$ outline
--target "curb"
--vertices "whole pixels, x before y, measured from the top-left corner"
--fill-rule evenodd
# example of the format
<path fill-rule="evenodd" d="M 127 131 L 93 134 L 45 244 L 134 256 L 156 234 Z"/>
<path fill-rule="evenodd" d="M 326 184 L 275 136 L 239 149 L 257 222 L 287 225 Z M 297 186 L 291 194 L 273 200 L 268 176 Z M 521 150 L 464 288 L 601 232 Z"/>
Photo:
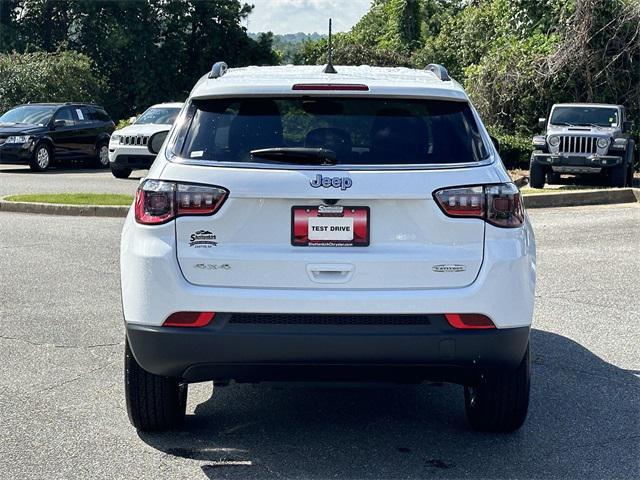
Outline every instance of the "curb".
<path fill-rule="evenodd" d="M 0 198 L 0 211 L 5 212 L 31 213 L 53 215 L 82 216 L 113 217 L 126 217 L 130 207 L 128 206 L 102 206 L 57 204 L 22 202 L 12 202 L 6 201 Z"/>
<path fill-rule="evenodd" d="M 629 203 L 640 202 L 640 189 L 634 188 L 622 188 L 624 189 L 606 190 L 594 190 L 578 192 L 569 192 L 542 194 L 524 195 L 524 203 L 527 209 L 536 208 L 568 207 L 573 206 L 595 205 L 606 204 Z"/>

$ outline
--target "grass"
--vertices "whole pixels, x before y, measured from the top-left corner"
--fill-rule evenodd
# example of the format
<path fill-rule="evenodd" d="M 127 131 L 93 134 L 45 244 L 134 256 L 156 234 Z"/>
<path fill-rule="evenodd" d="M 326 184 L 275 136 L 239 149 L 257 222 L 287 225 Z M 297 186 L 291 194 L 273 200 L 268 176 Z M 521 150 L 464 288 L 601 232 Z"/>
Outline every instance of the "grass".
<path fill-rule="evenodd" d="M 119 206 L 123 205 L 127 206 L 131 204 L 133 200 L 132 195 L 118 194 L 79 193 L 64 193 L 60 194 L 35 194 L 13 195 L 5 197 L 4 200 L 14 202 L 23 202 L 44 203 L 74 205 L 98 205 Z"/>

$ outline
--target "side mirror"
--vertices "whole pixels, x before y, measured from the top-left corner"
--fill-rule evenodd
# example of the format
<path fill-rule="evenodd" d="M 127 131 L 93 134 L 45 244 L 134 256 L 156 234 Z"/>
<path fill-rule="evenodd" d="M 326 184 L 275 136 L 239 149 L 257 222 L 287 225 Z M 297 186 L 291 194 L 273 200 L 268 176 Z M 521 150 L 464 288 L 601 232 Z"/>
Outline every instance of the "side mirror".
<path fill-rule="evenodd" d="M 157 132 L 150 136 L 147 145 L 149 152 L 155 155 L 157 155 L 161 148 L 169 132 L 168 130 L 164 131 Z"/>
<path fill-rule="evenodd" d="M 128 121 L 131 125 L 132 124 L 136 122 L 137 118 L 136 116 L 133 116 L 128 119 Z"/>
<path fill-rule="evenodd" d="M 490 138 L 495 148 L 498 153 L 500 152 L 500 142 L 499 142 L 496 137 L 490 136 Z"/>
<path fill-rule="evenodd" d="M 631 121 L 624 121 L 622 127 L 623 134 L 624 133 L 630 132 L 633 128 L 633 122 Z"/>
<path fill-rule="evenodd" d="M 546 127 L 547 120 L 545 119 L 547 118 L 539 118 L 538 121 L 538 128 L 543 129 Z"/>
<path fill-rule="evenodd" d="M 62 119 L 57 119 L 59 120 L 54 120 L 53 126 L 55 127 L 53 128 L 65 127 L 66 125 L 66 121 Z"/>

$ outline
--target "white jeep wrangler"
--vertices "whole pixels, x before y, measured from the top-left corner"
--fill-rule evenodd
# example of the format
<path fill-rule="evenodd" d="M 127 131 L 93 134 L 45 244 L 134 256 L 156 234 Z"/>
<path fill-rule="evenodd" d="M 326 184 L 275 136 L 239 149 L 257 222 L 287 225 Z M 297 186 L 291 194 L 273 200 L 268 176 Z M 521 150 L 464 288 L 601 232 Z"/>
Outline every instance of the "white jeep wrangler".
<path fill-rule="evenodd" d="M 534 188 L 543 188 L 546 183 L 550 184 L 559 183 L 561 174 L 599 176 L 604 184 L 614 187 L 631 187 L 633 182 L 634 163 L 637 155 L 635 140 L 631 135 L 632 123 L 627 117 L 626 109 L 622 105 L 570 103 L 553 105 L 549 118 L 539 118 L 538 125 L 546 130 L 544 134 L 534 136 L 532 142 L 535 149 L 531 156 L 530 167 L 530 185 Z"/>

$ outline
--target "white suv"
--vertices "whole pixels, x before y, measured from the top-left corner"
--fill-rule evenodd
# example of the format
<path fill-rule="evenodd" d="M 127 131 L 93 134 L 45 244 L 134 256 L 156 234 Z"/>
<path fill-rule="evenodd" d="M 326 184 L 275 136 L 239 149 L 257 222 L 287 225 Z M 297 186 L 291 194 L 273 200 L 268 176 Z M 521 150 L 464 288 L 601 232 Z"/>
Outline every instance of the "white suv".
<path fill-rule="evenodd" d="M 528 408 L 530 371 L 529 336 L 534 304 L 535 240 L 517 187 L 512 183 L 483 124 L 460 85 L 449 78 L 444 67 L 431 64 L 427 70 L 336 66 L 337 74 L 325 73 L 317 66 L 254 67 L 230 69 L 218 64 L 196 84 L 167 139 L 151 138 L 149 149 L 159 154 L 146 179 L 141 184 L 123 230 L 121 248 L 121 285 L 127 336 L 125 366 L 127 407 L 132 424 L 143 431 L 177 427 L 184 416 L 188 383 L 196 382 L 327 381 L 455 382 L 464 386 L 467 418 L 475 430 L 514 431 L 522 425 Z"/>
<path fill-rule="evenodd" d="M 164 103 L 155 105 L 149 108 L 138 118 L 133 117 L 132 124 L 114 132 L 111 136 L 109 144 L 109 160 L 112 173 L 116 178 L 128 178 L 134 168 L 148 169 L 156 157 L 148 151 L 147 143 L 150 136 L 157 132 L 168 131 L 173 124 L 183 105 L 182 103 Z"/>

